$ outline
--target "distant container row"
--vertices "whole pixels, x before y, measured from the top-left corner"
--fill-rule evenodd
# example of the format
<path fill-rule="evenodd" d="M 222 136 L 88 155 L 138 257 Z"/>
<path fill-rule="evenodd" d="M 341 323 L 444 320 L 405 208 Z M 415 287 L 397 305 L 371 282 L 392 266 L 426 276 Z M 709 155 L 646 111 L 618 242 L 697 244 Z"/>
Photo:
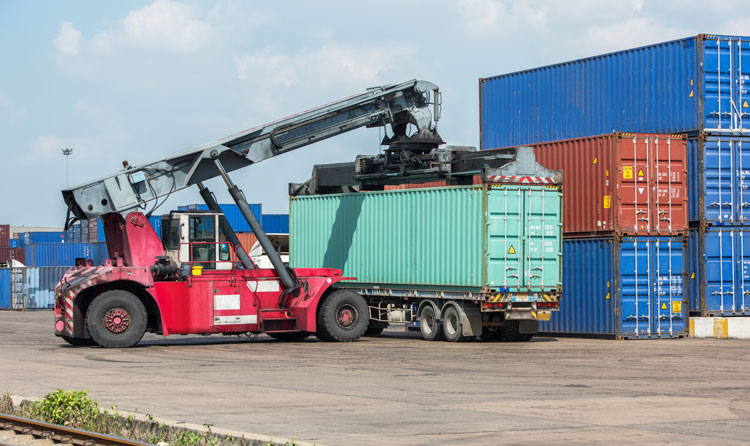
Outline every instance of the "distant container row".
<path fill-rule="evenodd" d="M 20 268 L 0 269 L 0 310 L 52 309 L 54 305 L 54 289 L 68 267 L 56 267 Z"/>

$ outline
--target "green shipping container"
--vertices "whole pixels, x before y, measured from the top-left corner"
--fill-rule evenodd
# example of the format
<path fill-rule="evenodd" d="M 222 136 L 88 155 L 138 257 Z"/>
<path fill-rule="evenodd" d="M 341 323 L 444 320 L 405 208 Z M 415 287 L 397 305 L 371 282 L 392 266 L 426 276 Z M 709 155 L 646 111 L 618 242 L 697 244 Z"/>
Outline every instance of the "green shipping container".
<path fill-rule="evenodd" d="M 562 235 L 562 191 L 555 187 L 536 185 L 477 185 L 449 187 L 293 197 L 290 206 L 290 263 L 292 267 L 328 267 L 341 269 L 344 277 L 356 277 L 352 284 L 399 288 L 486 290 L 496 292 L 528 292 L 557 291 L 561 288 Z"/>

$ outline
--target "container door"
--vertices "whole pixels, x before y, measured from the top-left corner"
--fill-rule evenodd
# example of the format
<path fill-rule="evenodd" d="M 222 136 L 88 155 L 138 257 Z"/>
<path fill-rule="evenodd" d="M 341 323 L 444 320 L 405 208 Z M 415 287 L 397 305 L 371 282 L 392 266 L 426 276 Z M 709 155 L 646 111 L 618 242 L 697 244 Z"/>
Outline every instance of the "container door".
<path fill-rule="evenodd" d="M 702 235 L 700 230 L 692 228 L 689 232 L 688 254 L 689 260 L 688 276 L 689 284 L 689 309 L 691 313 L 701 313 L 701 292 L 703 284 L 702 276 L 703 272 L 703 260 L 701 244 L 701 239 Z"/>
<path fill-rule="evenodd" d="M 708 231 L 703 234 L 702 241 L 704 267 L 703 284 L 704 301 L 702 305 L 704 314 L 718 315 L 730 312 L 735 305 L 734 283 L 737 271 L 734 260 L 734 251 L 736 247 L 733 230 L 718 229 Z"/>
<path fill-rule="evenodd" d="M 651 307 L 653 311 L 651 332 L 657 337 L 674 337 L 684 334 L 687 309 L 683 305 L 685 294 L 684 274 L 685 268 L 685 253 L 681 238 L 658 238 L 651 242 L 651 264 L 655 266 L 651 270 L 651 280 L 653 291 L 654 303 Z"/>
<path fill-rule="evenodd" d="M 11 280 L 11 310 L 24 310 L 24 281 L 26 268 L 11 268 L 10 274 Z"/>
<path fill-rule="evenodd" d="M 686 141 L 680 138 L 662 137 L 654 137 L 652 147 L 652 159 L 654 166 L 654 174 L 652 179 L 654 195 L 653 206 L 650 213 L 653 217 L 653 226 L 656 231 L 670 235 L 674 231 L 683 231 L 688 228 L 686 175 L 687 171 L 687 146 Z"/>
<path fill-rule="evenodd" d="M 10 295 L 11 291 L 10 269 L 4 268 L 0 270 L 0 310 L 11 310 L 11 299 Z"/>
<path fill-rule="evenodd" d="M 560 192 L 555 188 L 541 188 L 536 187 L 523 190 L 525 196 L 524 209 L 525 221 L 524 250 L 525 256 L 522 261 L 524 266 L 524 287 L 529 290 L 536 291 L 545 291 L 557 289 L 561 284 L 561 247 L 562 229 L 561 202 Z"/>
<path fill-rule="evenodd" d="M 730 224 L 734 222 L 735 208 L 734 199 L 735 191 L 735 159 L 732 138 L 728 136 L 710 136 L 703 143 L 703 172 L 700 172 L 700 165 L 698 174 L 703 176 L 703 218 L 708 221 L 724 224 Z"/>
<path fill-rule="evenodd" d="M 651 262 L 652 258 L 651 247 L 647 238 L 640 238 L 626 237 L 620 242 L 619 255 L 619 268 L 620 274 L 619 281 L 620 303 L 620 334 L 626 338 L 652 337 L 652 290 L 650 276 Z"/>
<path fill-rule="evenodd" d="M 734 176 L 735 180 L 735 219 L 740 224 L 747 224 L 750 220 L 750 137 L 742 137 L 739 136 L 732 138 L 731 143 L 735 160 L 736 172 Z M 750 95 L 746 98 L 750 100 Z M 747 123 L 750 124 L 750 119 Z"/>
<path fill-rule="evenodd" d="M 748 52 L 748 42 L 721 36 L 705 37 L 703 56 L 704 110 L 704 129 L 708 131 L 732 131 L 741 128 L 743 115 L 750 109 L 750 103 L 746 109 L 743 102 L 747 97 L 747 92 L 742 91 L 744 87 L 739 80 L 744 80 L 749 68 L 747 54 L 740 54 Z"/>
<path fill-rule="evenodd" d="M 735 262 L 737 270 L 735 274 L 737 282 L 735 285 L 736 292 L 736 303 L 735 312 L 744 315 L 750 314 L 750 232 L 738 228 L 735 232 L 735 241 L 736 245 L 735 252 L 736 258 Z"/>
<path fill-rule="evenodd" d="M 650 185 L 650 167 L 652 160 L 650 142 L 649 138 L 638 138 L 634 137 L 624 137 L 619 147 L 619 169 L 620 181 L 617 193 L 619 197 L 618 210 L 618 217 L 620 224 L 620 228 L 636 235 L 640 232 L 648 234 L 652 226 L 651 206 L 652 198 L 652 191 Z"/>
<path fill-rule="evenodd" d="M 522 228 L 526 223 L 523 212 L 525 198 L 520 188 L 497 187 L 489 186 L 487 197 L 487 279 L 488 286 L 506 291 L 519 291 L 522 286 L 522 277 L 524 270 L 523 260 L 525 255 L 522 237 Z"/>
<path fill-rule="evenodd" d="M 736 103 L 739 113 L 739 127 L 743 128 L 750 125 L 750 39 L 743 39 L 741 38 L 735 41 L 736 47 L 736 57 L 737 61 L 736 66 L 736 89 L 735 93 L 737 97 Z"/>

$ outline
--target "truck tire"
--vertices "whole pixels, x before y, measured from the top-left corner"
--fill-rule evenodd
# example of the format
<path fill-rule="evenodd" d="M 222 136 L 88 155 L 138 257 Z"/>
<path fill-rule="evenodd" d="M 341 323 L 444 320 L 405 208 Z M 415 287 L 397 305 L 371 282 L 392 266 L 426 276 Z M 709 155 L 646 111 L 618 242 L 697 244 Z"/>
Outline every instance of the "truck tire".
<path fill-rule="evenodd" d="M 107 348 L 125 348 L 134 346 L 139 342 L 145 333 L 147 322 L 147 312 L 142 302 L 133 294 L 124 290 L 111 290 L 101 294 L 93 300 L 86 313 L 86 323 L 90 335 L 97 345 Z"/>
<path fill-rule="evenodd" d="M 365 332 L 364 336 L 378 336 L 383 332 L 385 327 L 368 327 L 368 328 Z"/>
<path fill-rule="evenodd" d="M 429 341 L 439 341 L 443 339 L 443 332 L 441 324 L 438 320 L 433 305 L 427 304 L 422 309 L 419 316 L 420 329 L 423 339 Z"/>
<path fill-rule="evenodd" d="M 480 337 L 482 341 L 498 341 L 502 339 L 502 333 L 500 328 L 496 327 L 482 327 L 482 333 Z"/>
<path fill-rule="evenodd" d="M 282 341 L 300 341 L 305 339 L 311 335 L 311 333 L 306 331 L 302 331 L 298 332 L 293 332 L 271 333 L 266 333 L 271 337 L 277 340 Z"/>
<path fill-rule="evenodd" d="M 360 338 L 365 332 L 369 325 L 369 308 L 364 298 L 355 292 L 347 290 L 337 290 L 330 294 L 323 302 L 319 310 L 317 323 L 318 327 L 316 335 L 319 339 L 326 341 L 351 342 Z"/>
<path fill-rule="evenodd" d="M 463 328 L 459 311 L 453 305 L 448 305 L 443 312 L 443 320 L 442 324 L 444 339 L 449 342 L 461 342 L 475 339 L 475 336 L 462 336 Z"/>
<path fill-rule="evenodd" d="M 533 334 L 520 333 L 518 321 L 509 321 L 508 320 L 509 324 L 501 328 L 501 334 L 505 341 L 512 342 L 525 342 L 529 341 L 533 338 Z"/>
<path fill-rule="evenodd" d="M 71 345 L 76 346 L 89 346 L 96 345 L 94 341 L 92 339 L 86 338 L 75 338 L 67 336 L 61 336 L 64 341 Z"/>

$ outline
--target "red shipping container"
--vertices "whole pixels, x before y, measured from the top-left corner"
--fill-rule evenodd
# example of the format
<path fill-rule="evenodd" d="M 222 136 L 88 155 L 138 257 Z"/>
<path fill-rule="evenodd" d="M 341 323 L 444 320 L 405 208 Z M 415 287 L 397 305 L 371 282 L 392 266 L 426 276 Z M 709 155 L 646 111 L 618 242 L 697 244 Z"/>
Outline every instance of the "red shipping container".
<path fill-rule="evenodd" d="M 10 234 L 10 229 L 9 225 L 0 225 L 0 247 L 5 247 L 9 246 Z"/>
<path fill-rule="evenodd" d="M 24 264 L 25 266 L 25 252 L 24 248 L 11 248 L 6 246 L 4 247 L 0 247 L 0 263 L 8 263 L 10 259 L 14 259 Z"/>
<path fill-rule="evenodd" d="M 439 180 L 437 181 L 428 182 L 420 183 L 407 183 L 396 185 L 385 185 L 383 189 L 387 191 L 392 190 L 399 190 L 414 189 L 425 188 L 444 187 L 447 185 L 445 180 Z"/>
<path fill-rule="evenodd" d="M 688 228 L 687 171 L 687 142 L 684 135 L 673 135 L 615 133 L 593 137 L 567 140 L 532 145 L 537 161 L 546 168 L 563 170 L 564 211 L 563 230 L 566 237 L 618 234 L 623 235 L 676 235 L 686 233 Z"/>

